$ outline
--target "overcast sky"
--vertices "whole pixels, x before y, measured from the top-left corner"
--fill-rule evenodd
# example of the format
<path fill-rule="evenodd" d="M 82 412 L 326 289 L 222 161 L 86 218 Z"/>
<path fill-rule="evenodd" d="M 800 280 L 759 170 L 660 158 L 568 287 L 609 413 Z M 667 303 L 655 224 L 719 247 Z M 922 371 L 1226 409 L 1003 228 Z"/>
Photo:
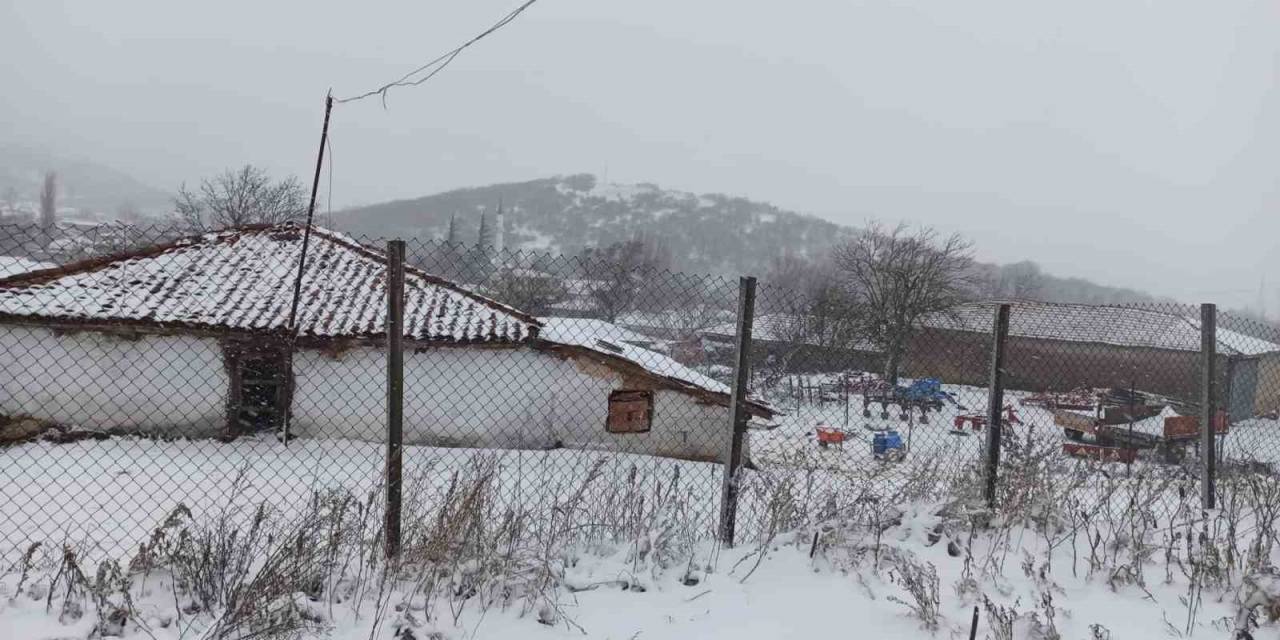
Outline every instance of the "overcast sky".
<path fill-rule="evenodd" d="M 870 217 L 919 221 L 972 236 L 984 260 L 1034 259 L 1054 273 L 1235 306 L 1255 304 L 1264 273 L 1273 314 L 1280 302 L 1280 4 L 1272 0 L 983 0 L 949 1 L 540 0 L 520 20 L 474 48 L 428 85 L 391 92 L 387 110 L 376 99 L 337 107 L 333 120 L 334 206 L 416 196 L 457 187 L 578 172 L 605 173 L 614 182 L 646 181 L 684 190 L 742 195 L 854 225 Z M 308 178 L 314 161 L 324 93 L 330 86 L 339 97 L 372 89 L 466 39 L 518 4 L 518 0 L 343 1 L 220 0 L 216 2 L 0 0 L 0 87 L 0 141 L 32 143 L 110 164 L 164 189 L 247 161 Z"/>

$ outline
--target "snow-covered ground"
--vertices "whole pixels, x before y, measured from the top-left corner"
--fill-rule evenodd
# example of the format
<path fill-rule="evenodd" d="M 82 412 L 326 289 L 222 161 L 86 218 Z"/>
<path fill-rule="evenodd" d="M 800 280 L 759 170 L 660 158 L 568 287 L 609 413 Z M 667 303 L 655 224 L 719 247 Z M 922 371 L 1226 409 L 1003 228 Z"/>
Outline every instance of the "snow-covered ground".
<path fill-rule="evenodd" d="M 978 638 L 1106 638 L 1227 637 L 1242 592 L 1280 546 L 1266 517 L 1247 508 L 1227 507 L 1205 520 L 1196 507 L 1194 470 L 1143 459 L 1131 467 L 1066 459 L 1049 411 L 1018 405 L 1019 393 L 1008 394 L 1023 424 L 1010 427 L 1002 490 L 1010 521 L 987 521 L 974 511 L 982 436 L 953 434 L 954 416 L 985 410 L 986 390 L 947 385 L 960 406 L 948 406 L 925 424 L 880 418 L 878 408 L 864 418 L 857 398 L 799 399 L 776 385 L 769 399 L 786 413 L 777 429 L 750 432 L 754 469 L 740 485 L 739 548 L 723 548 L 713 542 L 721 489 L 721 466 L 636 455 L 565 450 L 515 451 L 405 447 L 406 497 L 428 510 L 451 500 L 470 472 L 494 463 L 496 472 L 486 504 L 495 523 L 514 510 L 532 509 L 529 530 L 554 530 L 557 544 L 541 604 L 480 605 L 461 598 L 444 614 L 441 602 L 375 614 L 377 599 L 358 610 L 351 600 L 315 614 L 309 637 L 392 638 L 396 629 L 411 628 L 414 638 L 553 638 L 663 638 L 967 637 L 974 605 L 981 607 Z M 287 445 L 262 435 L 229 442 L 121 437 L 61 444 L 39 441 L 0 449 L 0 479 L 5 502 L 0 531 L 0 627 L 22 638 L 88 638 L 98 619 L 45 613 L 62 546 L 70 545 L 87 576 L 107 558 L 124 565 L 179 504 L 204 524 L 226 513 L 242 525 L 261 503 L 281 522 L 301 515 L 326 491 L 345 491 L 379 505 L 384 453 L 382 444 L 343 440 L 298 439 Z M 1225 458 L 1280 463 L 1280 422 L 1252 420 L 1235 424 L 1223 441 Z M 149 627 L 125 628 L 125 638 L 179 638 L 181 620 L 161 576 L 154 589 L 138 585 L 137 606 Z M 1280 496 L 1280 483 L 1273 474 L 1258 474 L 1223 488 L 1223 505 Z M 910 445 L 905 461 L 885 462 L 871 456 L 872 431 L 897 428 Z M 936 573 L 936 630 L 928 630 L 915 595 L 930 566 Z M 818 448 L 812 432 L 818 422 L 848 430 L 843 448 Z M 631 529 L 639 513 L 651 521 L 637 538 L 595 533 Z M 28 572 L 19 557 L 35 541 L 45 545 Z M 556 527 L 555 520 L 573 500 L 581 519 Z M 1161 416 L 1135 424 L 1135 430 L 1158 433 Z M 1275 626 L 1262 626 L 1253 636 L 1280 638 Z M 1013 636 L 997 631 L 1001 614 L 1009 617 Z M 655 550 L 685 540 L 659 562 Z M 1213 548 L 1203 540 L 1237 540 Z"/>
<path fill-rule="evenodd" d="M 0 256 L 0 278 L 16 275 L 38 270 L 51 268 L 58 265 L 50 263 L 37 261 L 28 258 L 13 256 Z"/>
<path fill-rule="evenodd" d="M 157 440 L 129 436 L 61 444 L 39 441 L 0 449 L 0 482 L 4 487 L 7 517 L 0 520 L 0 549 L 5 555 L 32 542 L 73 542 L 89 555 L 111 555 L 131 547 L 179 502 L 197 511 L 223 503 L 241 474 L 248 488 L 236 499 L 244 506 L 264 500 L 286 510 L 317 490 L 340 487 L 362 495 L 379 487 L 384 469 L 383 444 L 341 439 L 298 439 L 286 446 L 270 435 L 225 442 L 208 439 Z M 895 407 L 885 421 L 874 407 L 870 418 L 863 417 L 858 396 L 851 396 L 847 415 L 842 397 L 828 402 L 798 401 L 778 394 L 769 397 L 784 414 L 777 429 L 749 431 L 754 476 L 765 478 L 801 477 L 820 491 L 831 491 L 852 480 L 874 478 L 879 495 L 889 496 L 924 477 L 940 487 L 953 483 L 976 488 L 984 434 L 966 429 L 958 436 L 952 422 L 957 414 L 985 411 L 985 389 L 947 385 L 961 406 L 948 405 L 925 424 L 900 422 Z M 621 482 L 633 472 L 660 481 L 678 475 L 709 537 L 717 522 L 722 470 L 719 464 L 679 461 L 643 455 L 562 450 L 538 451 L 405 447 L 405 477 L 419 477 L 435 492 L 444 491 L 452 474 L 480 459 L 496 458 L 501 468 L 501 493 L 514 504 L 546 499 L 576 485 L 595 467 Z M 1225 458 L 1280 464 L 1280 422 L 1258 419 L 1233 424 L 1231 432 L 1221 440 Z M 1017 404 L 1017 392 L 1007 395 L 1023 424 L 1010 427 L 1005 436 L 1019 443 L 1031 442 L 1072 465 L 1091 469 L 1096 463 L 1067 458 L 1057 448 L 1063 437 L 1047 410 Z M 878 461 L 872 454 L 873 430 L 898 429 L 909 449 L 905 461 Z M 843 447 L 819 448 L 813 432 L 817 423 L 845 429 L 848 438 Z M 1194 473 L 1143 459 L 1131 469 L 1115 464 L 1129 475 L 1163 471 L 1194 481 Z M 1161 416 L 1136 423 L 1134 430 L 1159 433 Z M 739 521 L 755 527 L 755 506 L 746 503 Z M 1166 515 L 1176 508 L 1171 504 L 1161 508 Z"/>
<path fill-rule="evenodd" d="M 871 445 L 875 432 L 896 429 L 907 443 L 911 458 L 928 460 L 935 465 L 957 473 L 965 466 L 979 462 L 986 434 L 969 428 L 955 429 L 955 418 L 960 415 L 985 414 L 987 410 L 987 389 L 961 385 L 942 385 L 956 400 L 956 404 L 946 404 L 940 413 L 929 413 L 928 424 L 919 424 L 919 413 L 909 422 L 901 421 L 897 407 L 889 408 L 889 419 L 882 419 L 879 405 L 872 405 L 870 417 L 863 417 L 861 397 L 855 394 L 845 397 L 834 396 L 825 401 L 798 400 L 783 390 L 767 397 L 780 410 L 786 412 L 778 429 L 752 434 L 752 451 L 758 463 L 786 464 L 801 457 L 820 467 L 843 470 L 868 467 L 877 463 L 872 454 Z M 1233 423 L 1228 434 L 1218 439 L 1224 457 L 1280 465 L 1280 421 L 1258 418 Z M 1063 442 L 1062 429 L 1054 424 L 1052 412 L 1044 408 L 1021 404 L 1026 392 L 1007 391 L 1004 405 L 1013 407 L 1021 424 L 1011 425 L 1004 430 L 1005 438 L 1028 439 L 1045 445 Z M 842 448 L 817 448 L 813 429 L 819 423 L 844 430 L 848 439 Z M 1160 415 L 1133 423 L 1133 431 L 1154 435 L 1162 435 L 1164 417 L 1179 415 L 1167 406 Z M 1154 460 L 1155 452 L 1145 451 L 1140 454 L 1143 460 Z M 822 381 L 822 377 L 813 377 L 813 384 Z"/>
<path fill-rule="evenodd" d="M 287 514 L 305 507 L 313 492 L 339 488 L 361 496 L 381 489 L 386 448 L 382 444 L 351 440 L 296 439 L 286 446 L 270 435 L 224 443 L 214 440 L 159 440 L 125 437 L 62 444 L 35 442 L 0 450 L 0 481 L 7 504 L 0 528 L 4 559 L 33 542 L 75 544 L 85 558 L 115 557 L 133 548 L 180 502 L 199 514 L 227 506 L 250 510 L 262 501 Z M 691 505 L 708 524 L 714 522 L 719 497 L 720 465 L 679 461 L 641 455 L 611 454 L 566 450 L 536 451 L 493 451 L 406 446 L 404 452 L 405 486 L 425 495 L 444 494 L 454 475 L 479 462 L 494 458 L 499 464 L 498 496 L 512 504 L 540 503 L 571 491 L 594 469 L 622 485 L 635 468 L 643 479 L 669 481 L 674 477 L 688 491 Z M 587 500 L 609 499 L 605 494 L 587 496 Z"/>
<path fill-rule="evenodd" d="M 276 621 L 291 616 L 304 638 L 365 639 L 439 638 L 450 639 L 599 638 L 770 640 L 789 638 L 966 638 L 978 607 L 977 637 L 1004 640 L 1227 637 L 1237 623 L 1238 601 L 1251 596 L 1251 584 L 1272 580 L 1237 556 L 1224 571 L 1218 547 L 1226 528 L 1218 518 L 1197 541 L 1177 539 L 1160 548 L 1161 535 L 1124 520 L 1093 523 L 1077 531 L 994 520 L 979 528 L 952 502 L 920 499 L 897 505 L 873 505 L 797 522 L 790 529 L 727 549 L 709 541 L 687 543 L 676 508 L 664 510 L 633 538 L 591 543 L 583 536 L 565 535 L 554 548 L 522 547 L 534 558 L 507 551 L 505 530 L 499 529 L 496 563 L 485 564 L 484 545 L 465 558 L 411 556 L 432 566 L 408 565 L 401 581 L 380 582 L 381 570 L 345 555 L 362 547 L 340 548 L 312 584 L 279 593 L 254 582 L 267 568 L 254 562 L 246 580 L 222 578 L 266 599 L 242 608 L 275 604 Z M 95 584 L 112 585 L 112 564 L 94 574 L 92 564 L 82 562 L 83 583 L 67 578 L 67 562 L 55 549 L 50 562 L 16 563 L 0 573 L 0 625 L 7 637 L 40 639 L 93 638 L 112 634 L 129 640 L 240 636 L 216 627 L 233 615 L 224 610 L 205 610 L 174 574 L 185 570 L 156 560 L 130 563 L 126 599 L 113 590 L 95 597 Z M 1280 638 L 1276 625 L 1262 620 L 1253 638 Z M 572 499 L 560 495 L 551 511 L 573 512 Z M 311 551 L 285 542 L 286 552 L 313 558 Z M 581 522 L 562 530 L 587 531 L 594 522 Z M 462 540 L 487 534 L 454 532 Z M 194 527 L 190 539 L 198 539 L 207 530 Z"/>

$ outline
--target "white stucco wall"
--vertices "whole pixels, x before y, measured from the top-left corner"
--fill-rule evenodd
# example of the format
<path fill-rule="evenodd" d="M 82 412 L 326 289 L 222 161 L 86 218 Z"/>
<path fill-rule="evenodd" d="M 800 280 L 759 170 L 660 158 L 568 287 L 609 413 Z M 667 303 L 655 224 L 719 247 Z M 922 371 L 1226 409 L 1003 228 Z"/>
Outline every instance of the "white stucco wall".
<path fill-rule="evenodd" d="M 47 329 L 0 324 L 0 415 L 31 417 L 73 427 L 149 431 L 188 435 L 216 434 L 225 427 L 225 403 L 228 381 L 219 344 L 216 339 L 173 336 L 160 336 L 126 339 L 90 331 L 58 335 Z"/>
<path fill-rule="evenodd" d="M 605 431 L 609 391 L 624 387 L 622 378 L 611 370 L 529 349 L 442 348 L 405 355 L 405 442 L 410 444 L 508 449 L 581 448 L 715 461 L 722 453 L 728 409 L 699 403 L 687 394 L 657 390 L 652 431 L 644 434 L 612 434 Z M 174 336 L 155 336 L 127 339 L 89 331 L 58 335 L 46 329 L 0 324 L 0 416 L 26 416 L 81 428 L 156 432 L 174 435 L 215 435 L 223 433 L 228 379 L 217 339 Z M 299 437 L 385 439 L 385 355 L 377 349 L 356 349 L 337 357 L 305 350 L 294 355 L 295 388 L 290 429 Z"/>
<path fill-rule="evenodd" d="M 727 408 L 698 404 L 694 398 L 672 391 L 657 391 L 653 427 L 648 434 L 609 434 L 604 428 L 609 391 L 623 386 L 621 376 L 595 367 L 581 367 L 573 361 L 529 349 L 436 348 L 422 353 L 405 353 L 405 443 L 439 446 L 542 449 L 556 446 L 717 460 L 723 448 L 723 435 L 727 426 Z M 336 358 L 310 350 L 294 356 L 295 390 L 291 431 L 301 437 L 346 437 L 377 441 L 385 437 L 385 355 L 374 349 L 353 349 Z"/>

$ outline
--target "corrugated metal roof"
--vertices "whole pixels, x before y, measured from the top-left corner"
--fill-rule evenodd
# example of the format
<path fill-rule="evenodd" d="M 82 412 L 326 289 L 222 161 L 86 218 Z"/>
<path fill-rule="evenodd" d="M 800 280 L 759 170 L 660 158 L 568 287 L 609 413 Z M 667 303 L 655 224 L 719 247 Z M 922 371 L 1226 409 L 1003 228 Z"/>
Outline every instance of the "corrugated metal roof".
<path fill-rule="evenodd" d="M 208 234 L 132 253 L 0 279 L 0 318 L 151 325 L 267 332 L 286 329 L 302 242 L 302 227 L 287 225 L 249 227 Z M 334 232 L 313 227 L 297 317 L 300 337 L 365 337 L 385 334 L 386 257 Z M 416 269 L 406 269 L 405 334 L 408 339 L 460 343 L 483 342 L 525 342 L 536 335 L 539 323 L 529 315 Z"/>
<path fill-rule="evenodd" d="M 1016 302 L 1011 305 L 1009 335 L 1017 337 L 1184 351 L 1200 351 L 1200 318 L 1152 309 L 1118 306 Z M 991 334 L 996 302 L 976 302 L 957 306 L 949 311 L 932 315 L 923 322 L 930 328 Z M 1280 351 L 1280 345 L 1222 328 L 1217 328 L 1218 351 L 1223 354 L 1256 355 Z"/>

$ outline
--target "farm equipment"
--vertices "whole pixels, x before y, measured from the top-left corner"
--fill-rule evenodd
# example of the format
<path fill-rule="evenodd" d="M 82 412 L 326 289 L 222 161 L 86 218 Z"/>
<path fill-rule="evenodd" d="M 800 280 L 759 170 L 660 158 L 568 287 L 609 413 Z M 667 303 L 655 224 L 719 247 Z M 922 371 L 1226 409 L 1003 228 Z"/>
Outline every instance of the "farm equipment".
<path fill-rule="evenodd" d="M 1136 458 L 1137 450 L 1133 449 L 1113 446 L 1105 446 L 1097 444 L 1073 441 L 1063 442 L 1063 452 L 1070 456 L 1105 462 L 1119 462 L 1127 464 L 1134 462 Z"/>
<path fill-rule="evenodd" d="M 964 413 L 956 416 L 953 421 L 952 433 L 959 435 L 969 435 L 964 430 L 966 426 L 973 432 L 983 431 L 988 423 L 988 416 L 981 413 Z M 1002 425 L 1007 426 L 1023 424 L 1013 405 L 1004 405 L 1003 410 Z"/>
<path fill-rule="evenodd" d="M 1027 396 L 1021 400 L 1021 404 L 1028 406 L 1037 406 L 1050 409 L 1086 410 L 1095 408 L 1098 403 L 1098 394 L 1092 389 L 1082 387 L 1066 392 L 1056 392 L 1048 391 Z"/>
<path fill-rule="evenodd" d="M 847 374 L 842 378 L 842 383 L 846 391 L 852 394 L 880 394 L 889 391 L 892 387 L 889 383 L 872 374 Z"/>
<path fill-rule="evenodd" d="M 874 434 L 872 442 L 872 454 L 875 459 L 893 462 L 900 461 L 905 458 L 907 451 L 901 436 L 897 431 L 891 430 Z"/>
<path fill-rule="evenodd" d="M 942 390 L 941 382 L 933 377 L 916 380 L 909 385 L 892 387 L 884 391 L 863 393 L 863 417 L 871 417 L 871 405 L 880 404 L 880 419 L 889 419 L 889 406 L 897 406 L 899 410 L 899 419 L 905 422 L 910 422 L 912 412 L 918 410 L 920 414 L 920 424 L 927 424 L 929 411 L 939 412 L 946 403 L 957 404 L 951 394 Z"/>
<path fill-rule="evenodd" d="M 1184 457 L 1186 445 L 1195 443 L 1200 436 L 1199 418 L 1192 416 L 1166 416 L 1162 421 L 1160 433 L 1151 433 L 1148 425 L 1145 430 L 1134 430 L 1133 423 L 1153 417 L 1152 408 L 1147 406 L 1123 415 L 1130 425 L 1127 429 L 1117 415 L 1104 415 L 1092 418 L 1086 415 L 1062 410 L 1055 411 L 1055 423 L 1063 428 L 1066 439 L 1063 444 L 1063 452 L 1069 455 L 1105 461 L 1134 462 L 1139 450 L 1156 450 L 1159 459 L 1167 463 L 1176 463 Z M 1229 430 L 1226 412 L 1219 412 L 1214 421 L 1214 430 L 1217 435 L 1225 435 Z"/>
<path fill-rule="evenodd" d="M 826 448 L 830 446 L 834 446 L 842 449 L 846 438 L 846 433 L 842 430 L 821 423 L 816 426 L 815 433 L 819 447 Z"/>

